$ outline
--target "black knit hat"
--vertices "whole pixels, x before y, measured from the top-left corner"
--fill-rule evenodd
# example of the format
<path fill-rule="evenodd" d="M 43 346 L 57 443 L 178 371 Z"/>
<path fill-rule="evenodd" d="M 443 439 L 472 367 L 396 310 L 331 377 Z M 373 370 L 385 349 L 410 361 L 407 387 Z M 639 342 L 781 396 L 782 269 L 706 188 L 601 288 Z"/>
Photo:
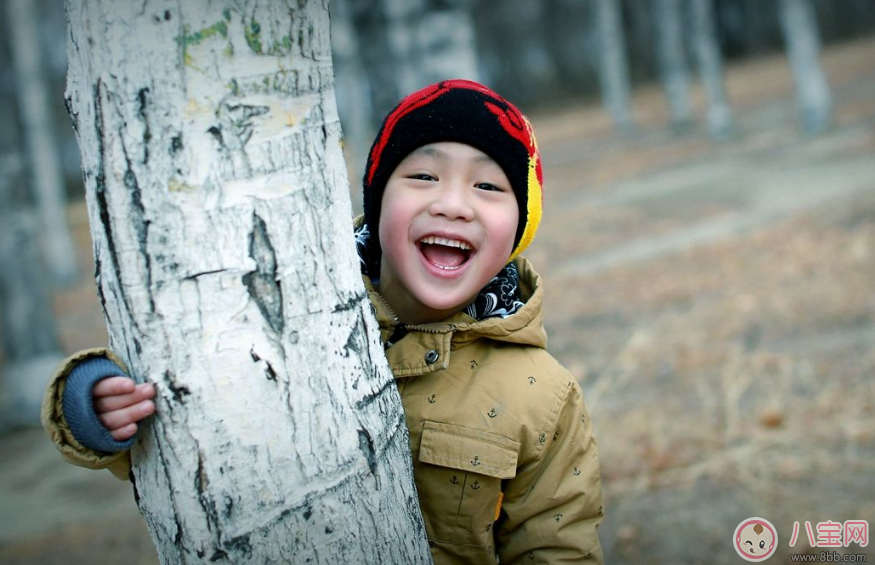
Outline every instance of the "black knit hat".
<path fill-rule="evenodd" d="M 487 154 L 501 167 L 510 182 L 518 203 L 520 213 L 513 251 L 509 259 L 513 259 L 531 243 L 540 221 L 542 209 L 542 168 L 533 130 L 529 122 L 517 108 L 493 91 L 477 82 L 462 80 L 446 80 L 429 86 L 407 96 L 387 115 L 371 148 L 363 180 L 365 221 L 372 233 L 377 235 L 382 197 L 387 181 L 398 164 L 415 149 L 431 143 L 449 141 L 467 144 Z M 379 249 L 374 248 L 371 255 L 379 255 Z M 371 243 L 377 243 L 378 237 L 371 237 Z"/>

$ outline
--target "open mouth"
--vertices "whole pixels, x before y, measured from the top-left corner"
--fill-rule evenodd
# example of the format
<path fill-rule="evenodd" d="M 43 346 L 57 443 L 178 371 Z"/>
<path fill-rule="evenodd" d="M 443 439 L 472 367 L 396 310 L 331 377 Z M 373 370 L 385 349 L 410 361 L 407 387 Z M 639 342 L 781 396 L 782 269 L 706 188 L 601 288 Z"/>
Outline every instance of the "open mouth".
<path fill-rule="evenodd" d="M 418 246 L 424 258 L 431 264 L 440 269 L 450 271 L 460 269 L 470 258 L 474 250 L 472 246 L 466 242 L 462 241 L 435 236 L 426 236 L 418 241 Z"/>

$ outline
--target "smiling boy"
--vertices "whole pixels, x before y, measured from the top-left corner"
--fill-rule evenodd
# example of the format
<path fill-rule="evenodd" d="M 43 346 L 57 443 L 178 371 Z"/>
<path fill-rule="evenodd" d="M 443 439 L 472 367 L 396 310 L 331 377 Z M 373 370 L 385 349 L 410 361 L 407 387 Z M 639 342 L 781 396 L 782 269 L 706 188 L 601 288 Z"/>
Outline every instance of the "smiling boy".
<path fill-rule="evenodd" d="M 465 307 L 504 266 L 511 254 L 519 216 L 517 204 L 510 182 L 498 164 L 487 155 L 473 147 L 455 142 L 436 142 L 416 149 L 401 161 L 388 180 L 383 197 L 379 233 L 382 250 L 382 261 L 379 273 L 379 291 L 393 307 L 398 317 L 408 323 L 437 322 Z"/>
<path fill-rule="evenodd" d="M 386 117 L 370 153 L 364 179 L 364 217 L 356 220 L 356 235 L 363 275 L 405 411 L 418 494 L 435 563 L 601 563 L 602 556 L 596 530 L 603 514 L 597 448 L 578 382 L 547 352 L 542 317 L 543 288 L 537 275 L 520 253 L 531 243 L 541 218 L 541 159 L 530 124 L 514 106 L 483 85 L 468 81 L 443 81 L 409 95 Z M 114 473 L 123 477 L 130 461 L 124 451 L 133 440 L 138 422 L 154 411 L 152 385 L 134 385 L 102 350 L 93 350 L 60 368 L 47 392 L 43 416 L 52 439 L 71 462 L 91 468 L 114 467 Z"/>

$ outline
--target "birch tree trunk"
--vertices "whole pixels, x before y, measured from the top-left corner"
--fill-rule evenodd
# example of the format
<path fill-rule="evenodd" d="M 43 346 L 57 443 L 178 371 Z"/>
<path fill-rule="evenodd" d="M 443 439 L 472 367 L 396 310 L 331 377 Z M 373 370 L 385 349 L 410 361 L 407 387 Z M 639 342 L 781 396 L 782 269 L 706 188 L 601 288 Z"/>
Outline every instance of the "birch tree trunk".
<path fill-rule="evenodd" d="M 699 72 L 706 94 L 708 107 L 706 121 L 710 135 L 717 140 L 726 140 L 731 134 L 731 116 L 724 85 L 724 78 L 722 58 L 716 36 L 715 23 L 713 7 L 713 0 L 691 0 L 691 7 L 693 38 L 694 48 L 698 62 Z"/>
<path fill-rule="evenodd" d="M 805 130 L 809 133 L 815 134 L 825 131 L 832 125 L 832 100 L 828 83 L 819 61 L 820 44 L 814 8 L 810 0 L 779 0 L 779 15 L 789 61 L 793 72 L 796 91 L 797 103 Z"/>
<path fill-rule="evenodd" d="M 384 359 L 375 322 L 357 270 L 333 85 L 326 1 L 159 1 L 68 0 L 70 66 L 66 96 L 80 143 L 99 286 L 113 349 L 122 355 L 136 379 L 155 382 L 158 412 L 133 450 L 135 481 L 139 504 L 163 563 L 429 563 L 430 558 L 413 482 L 408 438 L 396 387 Z"/>
<path fill-rule="evenodd" d="M 55 132 L 49 104 L 46 81 L 44 77 L 35 6 L 32 0 L 5 0 L 6 29 L 13 57 L 23 133 L 28 155 L 30 183 L 34 192 L 39 213 L 41 240 L 46 264 L 54 282 L 60 285 L 71 285 L 77 278 L 76 262 L 65 210 L 66 197 Z"/>
<path fill-rule="evenodd" d="M 692 108 L 690 98 L 690 82 L 688 66 L 684 49 L 681 13 L 681 0 L 656 0 L 655 5 L 655 13 L 657 32 L 657 52 L 661 78 L 669 107 L 671 123 L 677 127 L 683 127 L 692 123 Z"/>
<path fill-rule="evenodd" d="M 28 193 L 19 130 L 15 114 L 16 106 L 7 47 L 4 34 L 0 39 L 0 125 L 0 195 L 0 310 L 0 324 L 5 362 L 0 370 L 0 428 L 39 425 L 39 409 L 48 378 L 53 368 L 62 358 L 51 300 L 47 271 L 38 245 L 40 228 L 39 219 Z"/>
<path fill-rule="evenodd" d="M 633 128 L 630 110 L 630 85 L 622 17 L 618 0 L 596 0 L 595 6 L 600 48 L 600 79 L 603 103 L 611 115 L 617 128 L 627 132 Z"/>

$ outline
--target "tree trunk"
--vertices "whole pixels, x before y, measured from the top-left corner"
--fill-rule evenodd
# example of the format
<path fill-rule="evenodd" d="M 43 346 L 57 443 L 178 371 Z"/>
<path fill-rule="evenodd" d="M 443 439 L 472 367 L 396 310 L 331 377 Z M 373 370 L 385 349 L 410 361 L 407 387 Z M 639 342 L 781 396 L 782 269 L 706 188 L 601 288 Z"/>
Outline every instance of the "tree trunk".
<path fill-rule="evenodd" d="M 0 151 L 0 266 L 0 323 L 4 361 L 0 377 L 0 428 L 39 425 L 39 409 L 48 378 L 53 368 L 62 358 L 52 305 L 48 273 L 38 243 L 42 226 L 25 179 L 26 169 L 16 111 L 17 107 L 9 53 L 12 47 L 7 42 L 10 33 L 3 33 L 0 37 Z M 9 19 L 2 21 L 4 29 L 9 27 Z"/>
<path fill-rule="evenodd" d="M 77 279 L 77 268 L 65 210 L 66 194 L 52 115 L 48 101 L 47 85 L 43 72 L 42 58 L 34 3 L 30 0 L 6 0 L 6 28 L 13 57 L 23 133 L 22 137 L 26 141 L 31 185 L 35 194 L 39 213 L 41 241 L 46 264 L 54 282 L 60 285 L 70 285 Z"/>
<path fill-rule="evenodd" d="M 595 5 L 600 48 L 600 78 L 603 103 L 610 113 L 617 128 L 624 132 L 633 129 L 630 111 L 630 85 L 622 17 L 618 0 L 597 0 Z"/>
<path fill-rule="evenodd" d="M 148 379 L 158 387 L 157 412 L 132 452 L 138 500 L 163 563 L 429 563 L 430 557 L 413 482 L 408 439 L 399 396 L 383 356 L 377 328 L 357 270 L 333 86 L 327 4 L 318 0 L 255 2 L 193 0 L 160 5 L 102 0 L 68 0 L 70 65 L 67 96 L 80 144 L 99 286 L 112 347 L 122 355 L 136 379 Z"/>
<path fill-rule="evenodd" d="M 779 0 L 779 15 L 789 60 L 793 72 L 798 106 L 801 114 L 804 127 L 807 132 L 814 134 L 828 130 L 832 121 L 832 101 L 828 83 L 819 61 L 820 42 L 814 10 L 810 0 Z"/>
<path fill-rule="evenodd" d="M 671 123 L 677 127 L 684 127 L 692 123 L 692 108 L 690 98 L 690 82 L 688 66 L 684 49 L 681 13 L 681 0 L 657 0 L 655 4 L 655 14 L 657 30 L 657 48 L 660 73 L 669 108 Z"/>
<path fill-rule="evenodd" d="M 708 106 L 706 119 L 709 132 L 712 137 L 718 140 L 726 140 L 731 134 L 731 117 L 724 86 L 722 58 L 716 36 L 713 6 L 713 0 L 691 0 L 692 24 L 694 48 L 698 62 L 699 71 L 707 97 Z"/>

